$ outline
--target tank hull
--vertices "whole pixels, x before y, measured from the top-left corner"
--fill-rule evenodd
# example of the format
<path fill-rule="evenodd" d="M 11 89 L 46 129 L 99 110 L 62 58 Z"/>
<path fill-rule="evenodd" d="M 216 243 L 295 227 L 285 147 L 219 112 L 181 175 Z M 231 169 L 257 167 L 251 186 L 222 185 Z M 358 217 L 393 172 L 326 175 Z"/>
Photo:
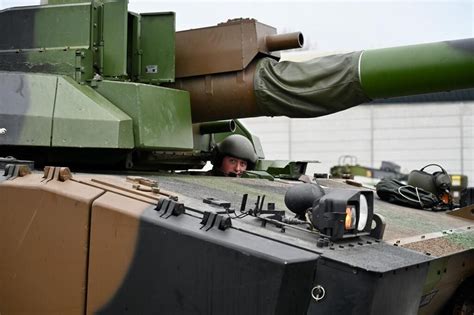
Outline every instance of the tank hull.
<path fill-rule="evenodd" d="M 410 217 L 394 226 L 400 212 L 387 215 L 388 229 L 384 242 L 366 236 L 344 241 L 318 248 L 316 234 L 268 224 L 264 226 L 254 217 L 237 218 L 231 214 L 231 227 L 223 228 L 215 221 L 204 222 L 206 211 L 226 217 L 219 208 L 202 202 L 202 196 L 211 196 L 217 199 L 231 198 L 231 205 L 240 198 L 239 190 L 250 194 L 250 199 L 265 191 L 269 200 L 281 205 L 283 196 L 275 192 L 287 190 L 289 184 L 273 183 L 263 180 L 217 178 L 197 176 L 149 176 L 147 183 L 160 182 L 160 192 L 146 192 L 147 184 L 137 185 L 137 177 L 71 174 L 60 168 L 14 178 L 2 176 L 0 185 L 2 253 L 0 277 L 2 281 L 0 311 L 11 314 L 33 310 L 37 313 L 65 312 L 114 314 L 126 312 L 152 314 L 158 310 L 164 314 L 187 314 L 216 312 L 242 314 L 311 314 L 339 312 L 358 314 L 397 314 L 436 313 L 445 308 L 459 284 L 474 274 L 472 242 L 460 248 L 448 237 L 431 238 L 434 233 L 416 234 Z M 459 226 L 458 231 L 451 229 L 451 233 L 472 239 L 474 235 L 466 229 L 466 221 L 438 213 L 426 213 L 376 201 L 377 211 L 386 214 L 390 207 L 425 218 L 426 227 L 440 221 L 451 227 Z M 425 253 L 430 249 L 427 239 L 452 244 L 442 252 Z M 160 199 L 184 204 L 184 213 L 174 213 L 171 206 L 160 206 Z M 315 289 L 322 287 L 325 293 L 319 300 Z M 323 184 L 332 186 L 341 184 L 327 180 Z M 67 288 L 60 283 L 69 278 Z M 232 190 L 223 190 L 223 183 Z"/>

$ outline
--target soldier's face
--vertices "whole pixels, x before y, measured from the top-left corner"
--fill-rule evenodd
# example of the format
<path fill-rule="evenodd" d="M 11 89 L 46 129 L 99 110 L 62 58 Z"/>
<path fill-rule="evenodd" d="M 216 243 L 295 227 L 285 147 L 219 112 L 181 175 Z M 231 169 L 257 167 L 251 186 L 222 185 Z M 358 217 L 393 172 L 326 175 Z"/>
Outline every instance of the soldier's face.
<path fill-rule="evenodd" d="M 247 162 L 244 160 L 229 156 L 225 156 L 223 159 L 220 169 L 226 176 L 235 176 L 240 177 L 242 174 L 247 168 Z"/>

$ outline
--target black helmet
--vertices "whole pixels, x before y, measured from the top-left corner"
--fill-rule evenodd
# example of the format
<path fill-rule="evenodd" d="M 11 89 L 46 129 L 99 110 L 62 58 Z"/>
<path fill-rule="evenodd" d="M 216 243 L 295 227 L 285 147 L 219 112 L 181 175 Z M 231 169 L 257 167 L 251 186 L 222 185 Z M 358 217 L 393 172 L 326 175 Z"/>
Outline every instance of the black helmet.
<path fill-rule="evenodd" d="M 247 161 L 247 169 L 253 169 L 257 160 L 257 156 L 253 146 L 249 139 L 241 135 L 234 134 L 227 137 L 216 145 L 214 157 L 212 162 L 215 167 L 220 167 L 222 160 L 225 156 L 231 156 L 243 160 Z"/>

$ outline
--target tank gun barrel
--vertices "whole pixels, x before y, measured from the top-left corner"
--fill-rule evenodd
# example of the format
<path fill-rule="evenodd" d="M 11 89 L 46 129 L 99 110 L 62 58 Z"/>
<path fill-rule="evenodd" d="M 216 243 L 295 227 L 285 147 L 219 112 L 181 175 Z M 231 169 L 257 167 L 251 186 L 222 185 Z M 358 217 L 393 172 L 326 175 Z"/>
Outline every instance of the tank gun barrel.
<path fill-rule="evenodd" d="M 466 39 L 425 44 L 370 50 L 321 57 L 305 62 L 279 61 L 279 56 L 273 54 L 273 50 L 291 48 L 304 41 L 301 32 L 281 35 L 256 33 L 250 42 L 256 45 L 252 55 L 251 43 L 243 42 L 241 51 L 236 51 L 231 44 L 222 41 L 217 45 L 210 45 L 212 51 L 197 51 L 188 49 L 194 40 L 200 43 L 207 38 L 216 39 L 215 33 L 223 32 L 220 25 L 216 27 L 187 31 L 183 34 L 177 33 L 176 82 L 173 87 L 190 91 L 193 122 L 199 122 L 238 118 L 265 116 L 287 116 L 293 118 L 302 118 L 323 116 L 374 100 L 395 97 L 447 91 L 474 87 L 474 39 Z M 253 20 L 238 21 L 243 25 L 254 23 L 258 31 L 260 24 Z M 243 26 L 244 32 L 240 38 L 249 38 Z M 223 60 L 216 58 L 223 51 Z"/>
<path fill-rule="evenodd" d="M 364 91 L 370 98 L 375 99 L 453 90 L 474 87 L 474 39 L 462 39 L 458 40 L 408 46 L 369 50 L 363 52 L 360 59 L 359 77 Z"/>
<path fill-rule="evenodd" d="M 447 91 L 474 87 L 474 38 L 453 41 L 380 49 L 317 58 L 306 62 L 298 63 L 289 61 L 279 62 L 262 58 L 257 64 L 254 79 L 254 91 L 256 98 L 254 114 L 300 118 L 323 116 L 373 100 L 395 97 Z"/>

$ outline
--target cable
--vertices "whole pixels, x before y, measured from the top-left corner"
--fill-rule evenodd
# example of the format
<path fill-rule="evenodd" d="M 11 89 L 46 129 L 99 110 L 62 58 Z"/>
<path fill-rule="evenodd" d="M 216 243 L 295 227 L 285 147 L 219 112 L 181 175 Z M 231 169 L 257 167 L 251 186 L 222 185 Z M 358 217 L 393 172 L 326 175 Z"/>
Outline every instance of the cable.
<path fill-rule="evenodd" d="M 421 198 L 418 191 L 418 188 L 410 185 L 406 185 L 404 186 L 400 186 L 398 189 L 398 193 L 403 197 L 413 202 L 418 202 L 423 210 L 424 206 L 421 200 Z M 406 187 L 410 187 L 415 189 L 416 194 L 418 198 L 418 200 L 413 199 L 404 195 L 401 191 L 402 188 L 408 188 Z"/>

